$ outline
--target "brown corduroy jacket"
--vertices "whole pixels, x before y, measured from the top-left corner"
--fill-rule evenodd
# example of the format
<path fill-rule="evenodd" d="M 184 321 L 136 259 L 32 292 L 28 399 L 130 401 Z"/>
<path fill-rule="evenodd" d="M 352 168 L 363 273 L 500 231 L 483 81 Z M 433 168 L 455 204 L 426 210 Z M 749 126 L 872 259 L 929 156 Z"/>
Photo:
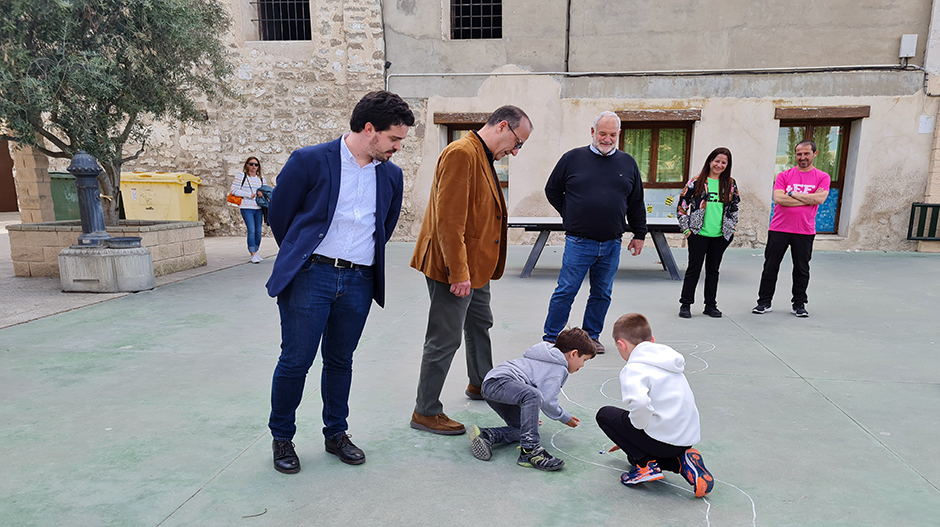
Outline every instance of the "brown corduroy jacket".
<path fill-rule="evenodd" d="M 437 162 L 429 201 L 410 265 L 432 279 L 444 283 L 452 284 L 470 280 L 472 288 L 477 289 L 502 276 L 505 267 L 507 231 L 506 205 L 501 191 L 495 181 L 481 140 L 472 132 L 445 147 Z"/>

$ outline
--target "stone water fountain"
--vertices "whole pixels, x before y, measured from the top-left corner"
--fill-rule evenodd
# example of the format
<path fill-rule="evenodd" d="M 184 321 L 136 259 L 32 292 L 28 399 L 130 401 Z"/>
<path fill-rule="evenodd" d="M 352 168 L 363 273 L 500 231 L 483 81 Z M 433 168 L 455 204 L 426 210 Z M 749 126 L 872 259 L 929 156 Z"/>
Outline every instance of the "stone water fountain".
<path fill-rule="evenodd" d="M 102 169 L 91 155 L 81 150 L 73 159 L 67 171 L 74 175 L 77 188 L 82 230 L 78 243 L 62 250 L 58 255 L 60 280 L 63 292 L 135 292 L 153 289 L 155 285 L 152 255 L 149 249 L 141 246 L 141 237 L 112 237 L 106 230 L 100 199 L 100 193 L 97 178 Z"/>

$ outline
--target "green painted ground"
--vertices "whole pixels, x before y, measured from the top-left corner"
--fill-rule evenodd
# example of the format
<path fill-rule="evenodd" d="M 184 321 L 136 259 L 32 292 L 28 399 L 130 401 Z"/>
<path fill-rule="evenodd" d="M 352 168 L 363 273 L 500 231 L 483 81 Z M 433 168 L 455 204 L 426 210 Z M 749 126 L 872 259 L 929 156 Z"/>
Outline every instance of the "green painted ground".
<path fill-rule="evenodd" d="M 350 434 L 367 455 L 367 464 L 347 467 L 322 449 L 317 362 L 299 416 L 296 443 L 304 470 L 290 477 L 273 471 L 266 423 L 270 380 L 279 349 L 278 309 L 262 288 L 273 262 L 238 267 L 0 330 L 0 524 L 14 526 L 449 525 L 590 525 L 833 526 L 937 525 L 940 508 L 940 450 L 937 446 L 940 393 L 938 255 L 818 252 L 813 258 L 808 320 L 788 314 L 789 267 L 782 269 L 774 313 L 752 316 L 762 259 L 760 250 L 733 249 L 725 257 L 718 299 L 725 318 L 708 319 L 695 304 L 691 321 L 677 318 L 679 286 L 657 266 L 652 246 L 639 257 L 623 256 L 608 322 L 631 310 L 649 315 L 657 339 L 683 352 L 701 413 L 704 437 L 699 447 L 719 483 L 707 500 L 696 500 L 680 476 L 668 474 L 665 481 L 627 490 L 618 481 L 627 464 L 622 454 L 598 454 L 611 445 L 593 422 L 596 408 L 618 402 L 619 355 L 607 352 L 570 377 L 561 403 L 583 422 L 576 430 L 547 420 L 542 428 L 544 446 L 567 461 L 559 473 L 542 473 L 516 466 L 514 447 L 499 448 L 489 463 L 472 458 L 466 436 L 436 436 L 409 429 L 427 308 L 423 276 L 407 267 L 410 244 L 391 244 L 387 309 L 374 308 L 355 360 Z M 528 247 L 512 247 L 506 276 L 493 284 L 495 361 L 513 358 L 538 340 L 560 263 L 561 248 L 547 248 L 532 278 L 518 278 Z M 458 352 L 444 395 L 445 412 L 466 424 L 497 425 L 500 420 L 485 404 L 464 398 L 465 366 Z M 572 311 L 578 318 L 583 310 L 586 286 Z M 675 251 L 684 269 L 685 251 Z M 609 334 L 601 339 L 613 351 Z"/>

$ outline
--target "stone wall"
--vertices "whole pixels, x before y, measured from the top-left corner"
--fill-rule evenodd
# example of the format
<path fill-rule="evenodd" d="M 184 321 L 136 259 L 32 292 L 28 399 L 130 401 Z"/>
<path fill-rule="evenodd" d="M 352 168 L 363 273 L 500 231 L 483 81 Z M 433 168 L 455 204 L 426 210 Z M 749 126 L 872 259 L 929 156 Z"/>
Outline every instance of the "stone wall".
<path fill-rule="evenodd" d="M 203 103 L 207 120 L 197 123 L 166 125 L 158 122 L 141 158 L 122 167 L 125 172 L 138 171 L 186 172 L 200 177 L 203 183 L 198 192 L 199 214 L 208 236 L 245 234 L 245 226 L 237 208 L 225 205 L 225 197 L 233 180 L 249 155 L 260 158 L 264 178 L 271 185 L 293 150 L 335 139 L 348 130 L 351 111 L 361 97 L 371 91 L 384 88 L 384 48 L 380 0 L 311 0 L 312 41 L 257 41 L 254 7 L 246 0 L 227 0 L 234 23 L 227 39 L 236 57 L 236 77 L 232 80 L 244 100 L 219 104 Z M 127 153 L 134 153 L 140 145 L 127 145 Z M 60 170 L 68 164 L 56 161 L 53 165 Z"/>
<path fill-rule="evenodd" d="M 107 231 L 114 237 L 132 236 L 141 238 L 141 245 L 151 250 L 155 277 L 207 265 L 204 242 L 203 222 L 162 222 L 126 220 L 118 227 L 108 227 Z M 59 253 L 64 249 L 78 243 L 78 238 L 82 231 L 81 222 L 70 221 L 7 225 L 15 276 L 26 277 L 59 277 Z"/>

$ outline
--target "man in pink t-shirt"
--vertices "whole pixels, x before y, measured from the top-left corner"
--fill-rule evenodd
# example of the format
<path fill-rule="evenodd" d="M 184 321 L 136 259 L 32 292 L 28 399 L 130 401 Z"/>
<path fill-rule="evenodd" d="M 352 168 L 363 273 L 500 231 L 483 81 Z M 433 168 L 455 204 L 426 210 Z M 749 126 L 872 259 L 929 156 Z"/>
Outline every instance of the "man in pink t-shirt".
<path fill-rule="evenodd" d="M 769 230 L 765 252 L 765 260 L 760 282 L 758 304 L 751 312 L 758 314 L 770 312 L 780 264 L 789 246 L 793 263 L 791 312 L 798 317 L 809 317 L 804 305 L 808 302 L 806 292 L 809 281 L 809 267 L 815 234 L 815 219 L 818 206 L 828 197 L 831 178 L 828 174 L 815 168 L 813 162 L 818 152 L 815 142 L 805 139 L 797 145 L 795 151 L 797 166 L 778 174 L 775 181 L 773 193 L 774 211 Z"/>

